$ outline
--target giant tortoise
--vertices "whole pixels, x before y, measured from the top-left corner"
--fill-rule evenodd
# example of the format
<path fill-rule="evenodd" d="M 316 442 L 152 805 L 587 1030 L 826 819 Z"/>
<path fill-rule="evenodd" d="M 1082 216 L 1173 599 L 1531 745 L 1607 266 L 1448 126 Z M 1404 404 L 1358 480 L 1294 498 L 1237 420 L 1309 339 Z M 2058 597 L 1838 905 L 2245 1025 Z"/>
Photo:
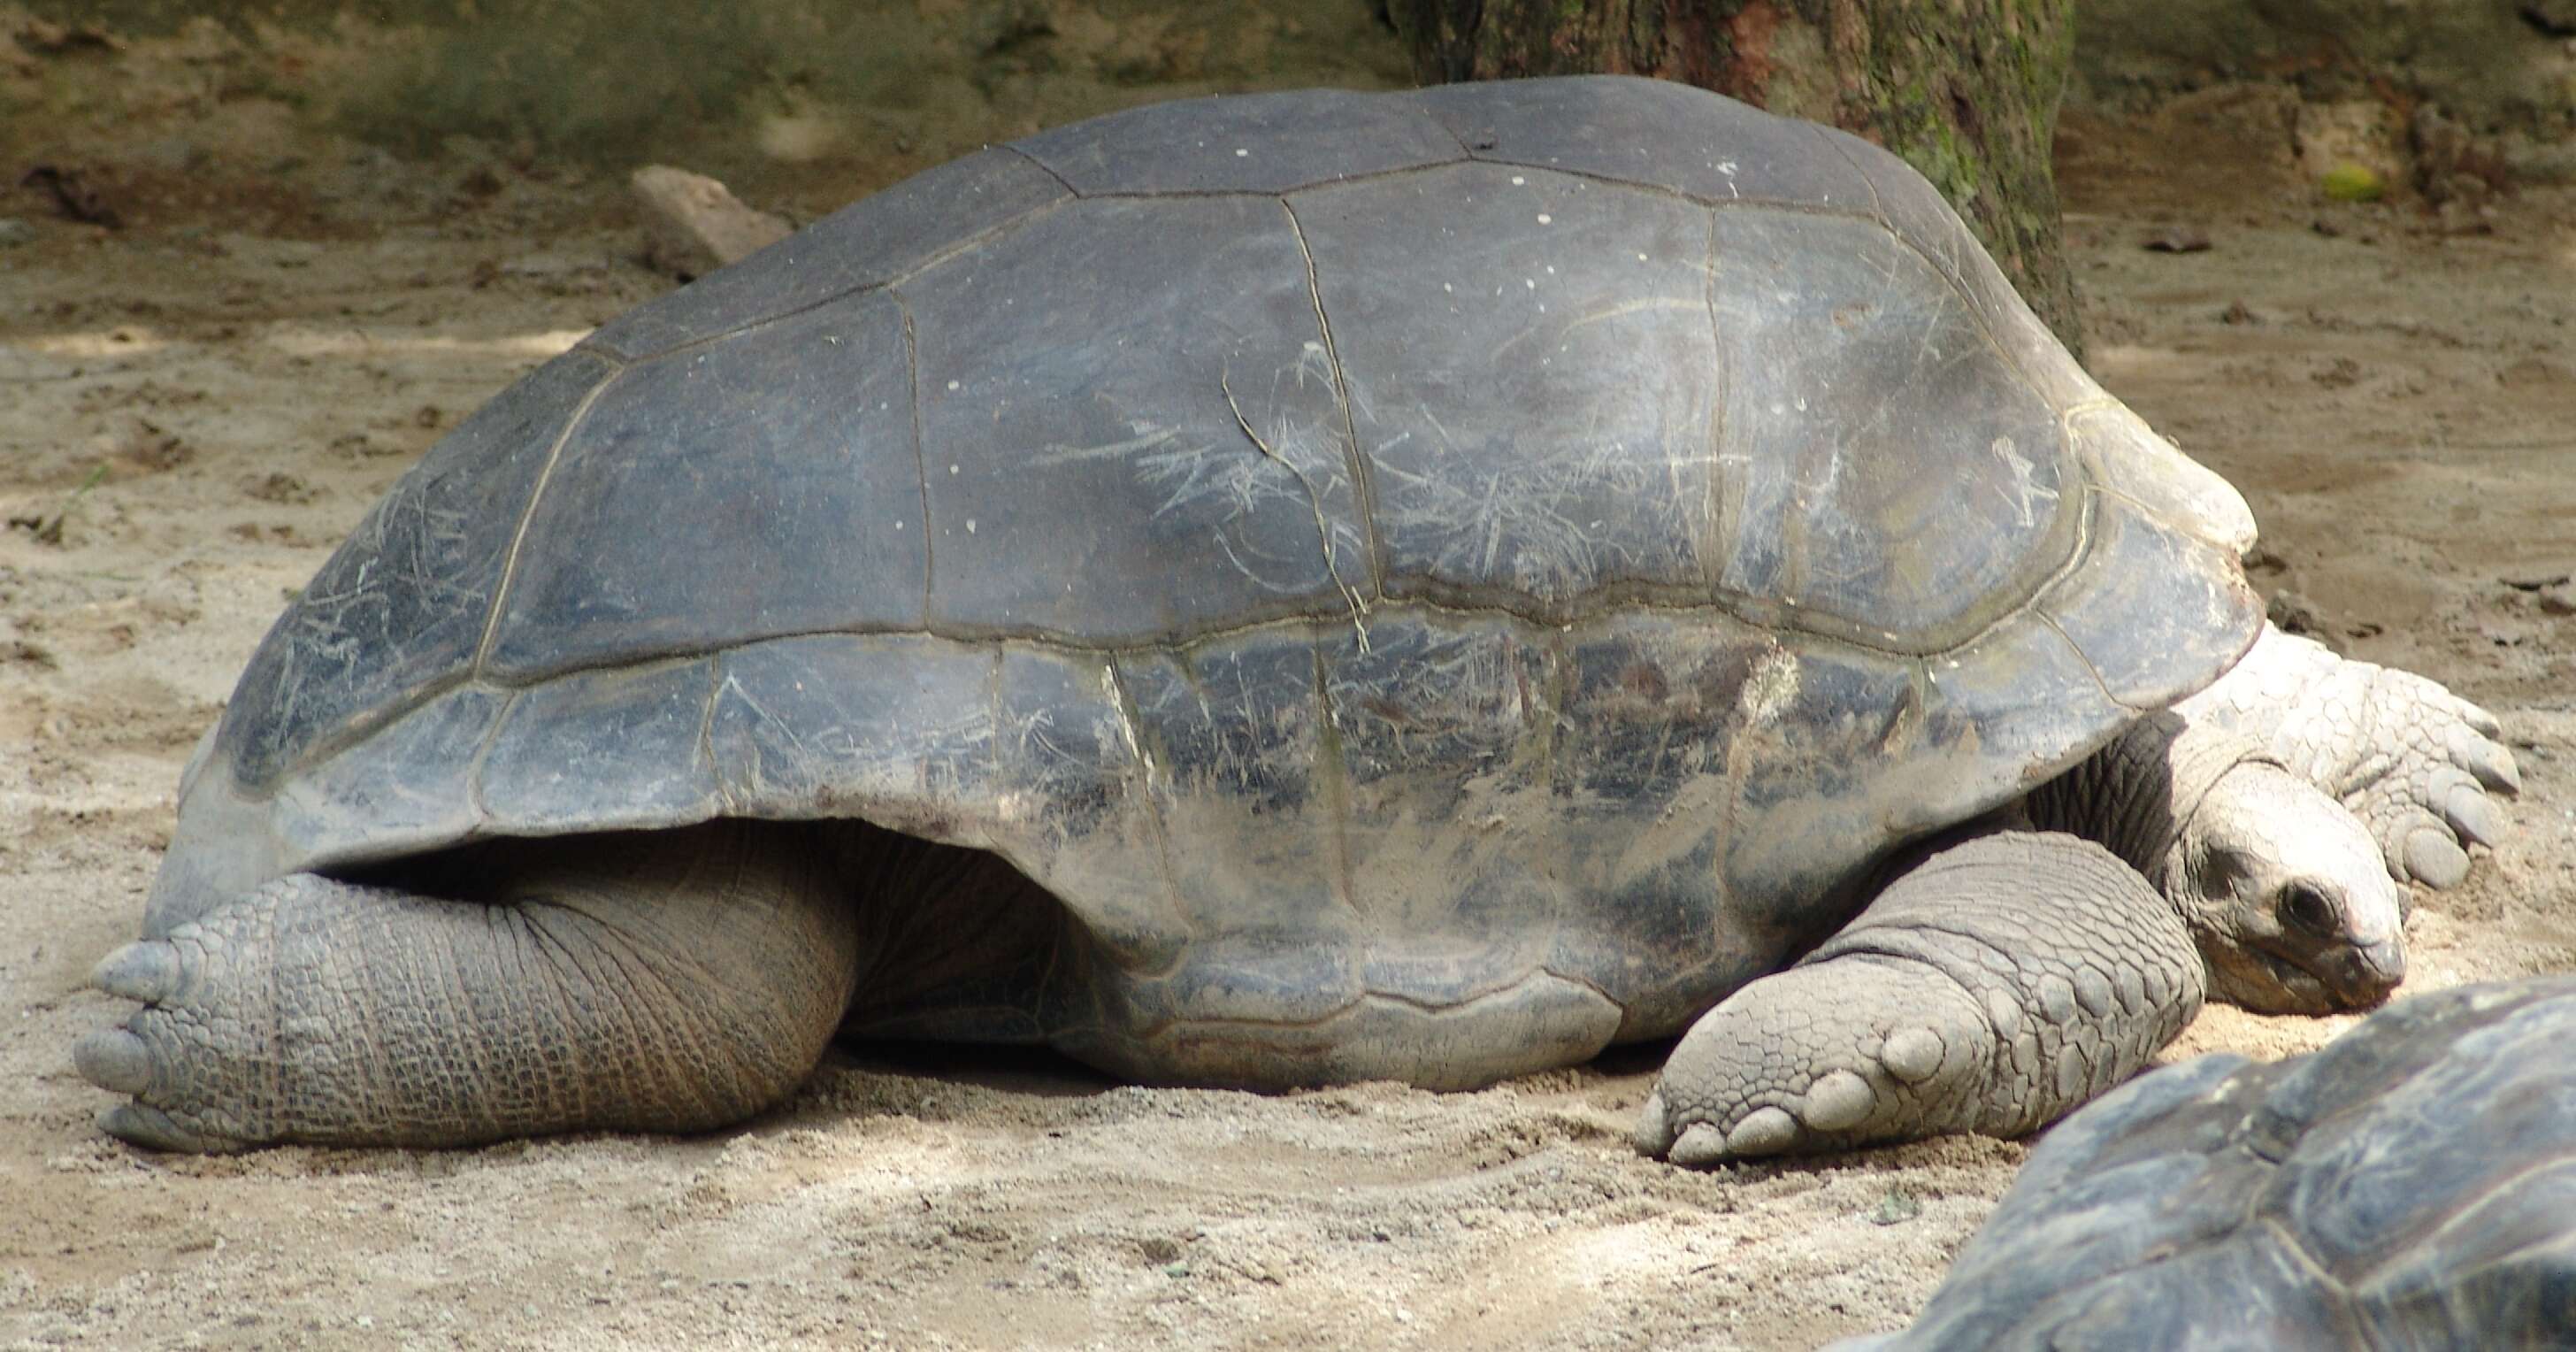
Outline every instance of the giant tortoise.
<path fill-rule="evenodd" d="M 2055 1127 L 1909 1331 L 1834 1345 L 1835 1352 L 2161 1352 L 2175 1348 L 2326 1352 L 2357 1348 L 2487 1351 L 2576 1347 L 2576 1057 L 2576 974 L 2444 990 L 2393 1004 L 2316 1053 L 2266 1064 L 2230 1054 L 2203 1057 L 2141 1077 Z"/>
<path fill-rule="evenodd" d="M 2487 716 L 2428 683 L 2272 634 L 2237 564 L 2254 531 L 2243 502 L 2085 376 L 1922 178 L 1868 142 L 1670 83 L 1585 77 L 1371 95 L 1325 91 L 1169 103 L 1056 129 L 931 170 L 604 327 L 466 419 L 376 506 L 269 633 L 194 763 L 140 940 L 104 960 L 99 982 L 145 1007 L 76 1047 L 81 1072 L 122 1096 L 104 1128 L 137 1144 L 204 1151 L 286 1141 L 453 1144 L 569 1129 L 710 1129 L 776 1103 L 846 1034 L 1044 1044 L 1121 1077 L 1272 1088 L 1372 1078 L 1468 1087 L 1687 1031 L 1638 1130 L 1644 1147 L 1685 1163 L 1955 1130 L 2027 1132 L 2128 1077 L 2213 994 L 2267 1010 L 2375 1004 L 2402 978 L 2401 879 L 2457 880 L 2515 774 Z"/>

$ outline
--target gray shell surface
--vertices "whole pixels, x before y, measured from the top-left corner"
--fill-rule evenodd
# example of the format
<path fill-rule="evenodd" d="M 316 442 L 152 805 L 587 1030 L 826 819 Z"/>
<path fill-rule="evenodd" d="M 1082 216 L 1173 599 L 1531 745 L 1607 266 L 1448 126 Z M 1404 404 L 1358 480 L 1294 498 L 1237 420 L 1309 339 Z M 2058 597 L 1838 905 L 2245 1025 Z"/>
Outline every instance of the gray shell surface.
<path fill-rule="evenodd" d="M 2232 1054 L 2204 1056 L 2137 1079 L 2053 1128 L 1914 1326 L 1904 1333 L 1835 1346 L 1843 1352 L 1991 1352 L 2079 1347 L 2114 1352 L 2184 1348 L 2563 1349 L 2576 1340 L 2576 1058 L 2576 977 L 2561 975 L 2437 992 L 2395 1003 L 2314 1054 L 2263 1064 Z"/>
<path fill-rule="evenodd" d="M 846 818 L 998 851 L 1068 904 L 1124 983 L 1105 1019 L 1315 1017 L 1373 995 L 1444 1008 L 1540 980 L 1598 1042 L 1664 1032 L 1841 920 L 1826 898 L 1894 843 L 1995 806 L 2228 666 L 2261 621 L 2234 562 L 2252 527 L 2233 491 L 2157 438 L 2081 373 L 1920 177 L 1868 143 L 1678 85 L 1600 76 L 1369 95 L 1321 91 L 1164 104 L 1062 128 L 930 170 L 606 326 L 469 417 L 397 484 L 268 634 L 185 788 L 181 824 L 147 922 L 157 932 L 272 875 L 377 862 L 476 838 L 671 826 L 719 816 Z"/>

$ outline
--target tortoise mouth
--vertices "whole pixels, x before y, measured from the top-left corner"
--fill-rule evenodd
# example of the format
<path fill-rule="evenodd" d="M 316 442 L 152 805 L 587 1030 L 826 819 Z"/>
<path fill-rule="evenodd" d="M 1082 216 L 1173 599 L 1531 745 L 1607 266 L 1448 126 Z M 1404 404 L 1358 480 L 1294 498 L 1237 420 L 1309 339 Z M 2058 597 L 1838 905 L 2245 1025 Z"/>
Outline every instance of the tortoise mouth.
<path fill-rule="evenodd" d="M 2335 1000 L 2326 983 L 2316 974 L 2287 956 L 2257 949 L 2251 953 L 2256 966 L 2266 980 L 2273 1003 L 2266 1005 L 2247 1004 L 2259 1012 L 2321 1014 L 2336 1009 Z"/>
<path fill-rule="evenodd" d="M 2358 950 L 2342 946 L 2322 952 L 2290 952 L 2278 947 L 2250 945 L 2242 951 L 2247 962 L 2227 980 L 2213 983 L 2213 993 L 2254 1012 L 2320 1015 L 2371 1009 L 2385 1003 L 2402 977 L 2402 959 L 2394 973 Z"/>
<path fill-rule="evenodd" d="M 2254 942 L 2232 943 L 2206 953 L 2209 996 L 2258 1014 L 2326 1014 L 2342 1009 L 2327 981 L 2293 954 Z"/>

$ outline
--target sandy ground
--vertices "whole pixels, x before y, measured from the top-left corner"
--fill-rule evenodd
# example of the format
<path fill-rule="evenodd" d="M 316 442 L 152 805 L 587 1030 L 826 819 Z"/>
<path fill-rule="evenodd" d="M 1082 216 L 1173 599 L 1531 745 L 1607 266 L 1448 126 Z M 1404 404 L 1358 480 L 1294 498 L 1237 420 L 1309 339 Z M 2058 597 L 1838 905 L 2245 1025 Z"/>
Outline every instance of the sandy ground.
<path fill-rule="evenodd" d="M 902 1050 L 836 1056 L 789 1106 L 744 1129 L 705 1139 L 578 1138 L 451 1153 L 281 1149 L 233 1159 L 158 1158 L 113 1144 L 90 1125 L 108 1099 L 73 1075 L 67 1045 L 124 1007 L 82 985 L 91 962 L 135 930 L 183 759 L 268 622 L 373 498 L 460 415 L 593 325 L 668 285 L 641 267 L 614 180 L 474 152 L 407 164 L 340 142 L 274 147 L 283 123 L 214 89 L 91 148 L 86 165 L 126 210 L 120 230 L 68 221 L 31 190 L 0 197 L 33 237 L 0 253 L 0 886 L 0 1345 L 405 1346 L 1799 1347 L 1904 1322 L 2011 1179 L 2024 1145 L 1962 1138 L 1827 1160 L 1690 1174 L 1637 1158 L 1626 1139 L 1658 1049 L 1460 1096 L 1381 1086 L 1273 1097 L 1118 1087 L 1045 1057 Z M 2189 117 L 2122 126 L 2080 120 L 2066 141 L 2071 237 L 2091 309 L 2092 365 L 2114 391 L 2245 489 L 2267 529 L 2257 579 L 2332 644 L 2433 675 L 2500 713 L 2527 778 L 2515 835 L 2454 894 L 2424 896 L 2411 924 L 2415 989 L 2576 966 L 2576 253 L 2576 193 L 2535 190 L 2445 222 L 2409 205 L 2329 206 L 2229 149 L 2228 129 Z M 2319 1044 L 2349 1020 L 2266 1019 L 2214 1010 L 2172 1055 L 2223 1047 L 2273 1056 Z M 2175 230 L 2206 235 L 2206 252 L 2147 252 L 2141 241 Z M 852 191 L 904 172 L 890 157 Z"/>

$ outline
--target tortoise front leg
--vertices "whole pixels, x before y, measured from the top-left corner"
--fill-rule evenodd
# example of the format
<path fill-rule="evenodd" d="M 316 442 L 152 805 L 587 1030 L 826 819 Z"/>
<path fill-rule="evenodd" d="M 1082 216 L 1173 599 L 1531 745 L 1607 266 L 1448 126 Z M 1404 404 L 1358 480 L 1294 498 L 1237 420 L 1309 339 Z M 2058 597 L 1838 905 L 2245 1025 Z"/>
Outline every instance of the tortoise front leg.
<path fill-rule="evenodd" d="M 2205 992 L 2201 959 L 2175 911 L 2136 872 L 2096 845 L 2065 834 L 2013 831 L 1983 835 L 1934 855 L 1895 879 L 1850 925 L 1791 968 L 1748 984 L 1700 1019 L 1678 1045 L 1636 1128 L 1641 1150 L 1686 1165 L 1965 1132 L 2010 1137 L 2033 1131 L 2134 1075 L 2197 1014 Z"/>
<path fill-rule="evenodd" d="M 2519 792 L 2519 771 L 2493 716 L 2423 676 L 2342 657 L 2309 639 L 2288 635 L 2267 623 L 2255 646 L 2218 682 L 2174 706 L 2191 723 L 2252 736 L 2290 768 L 2342 802 L 2377 838 L 2392 876 L 2441 888 L 2456 886 L 2468 873 L 2468 844 L 2494 845 L 2505 829 L 2505 815 L 2493 800 Z"/>
<path fill-rule="evenodd" d="M 802 828 L 726 822 L 655 834 L 512 843 L 458 861 L 428 886 L 483 880 L 474 901 L 292 874 L 103 961 L 95 979 L 109 992 L 145 1002 L 121 1027 L 91 1031 L 74 1048 L 81 1074 L 132 1101 L 102 1115 L 102 1128 L 137 1145 L 208 1152 L 284 1142 L 452 1146 L 575 1129 L 693 1131 L 734 1123 L 783 1098 L 812 1070 L 846 1008 L 858 967 L 859 930 L 824 852 Z"/>

